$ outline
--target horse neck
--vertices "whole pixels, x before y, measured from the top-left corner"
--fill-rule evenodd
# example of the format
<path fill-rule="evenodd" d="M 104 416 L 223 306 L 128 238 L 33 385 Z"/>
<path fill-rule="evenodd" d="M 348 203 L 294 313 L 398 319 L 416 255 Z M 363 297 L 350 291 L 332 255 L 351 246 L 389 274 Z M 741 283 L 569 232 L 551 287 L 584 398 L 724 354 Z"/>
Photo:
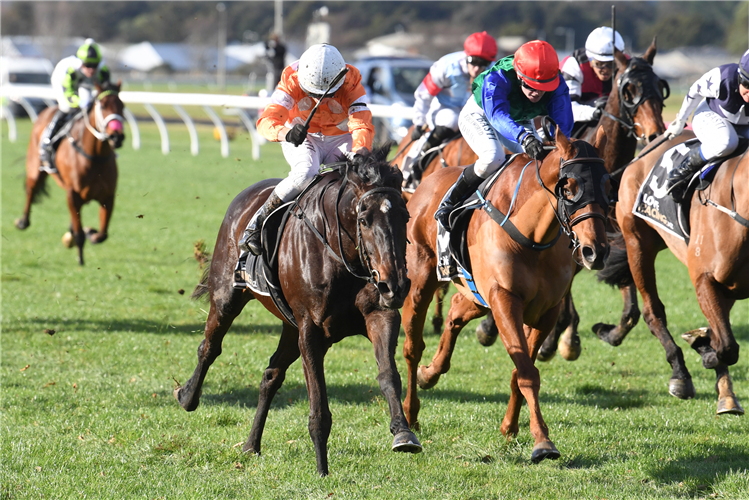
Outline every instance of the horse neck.
<path fill-rule="evenodd" d="M 544 185 L 552 191 L 551 194 L 539 183 L 535 169 L 535 162 L 528 166 L 524 175 L 518 197 L 510 217 L 513 223 L 523 235 L 534 241 L 544 243 L 551 240 L 557 235 L 560 226 L 555 214 L 556 208 L 556 199 L 553 193 L 553 189 L 558 179 L 560 165 L 558 157 L 555 155 L 544 160 L 540 168 L 540 176 Z M 504 183 L 499 195 L 494 203 L 499 203 L 498 208 L 506 213 L 517 184 L 517 177 L 510 183 Z"/>
<path fill-rule="evenodd" d="M 630 134 L 621 124 L 609 118 L 602 117 L 601 122 L 606 134 L 607 139 L 603 156 L 605 167 L 609 173 L 613 172 L 630 162 L 634 158 L 637 145 L 637 139 Z M 624 119 L 621 115 L 621 108 L 618 95 L 618 89 L 614 86 L 605 110 L 620 119 Z M 596 128 L 592 137 L 595 137 Z M 617 78 L 615 74 L 613 78 Z"/>
<path fill-rule="evenodd" d="M 355 207 L 358 199 L 351 184 L 347 183 L 341 196 L 340 203 L 338 205 L 338 196 L 343 180 L 342 176 L 340 181 L 321 182 L 311 190 L 305 197 L 307 201 L 301 207 L 327 240 L 332 249 L 351 262 L 358 261 L 358 253 L 356 249 L 356 221 Z M 338 223 L 342 224 L 340 230 L 342 248 L 340 248 L 338 237 L 339 231 Z"/>

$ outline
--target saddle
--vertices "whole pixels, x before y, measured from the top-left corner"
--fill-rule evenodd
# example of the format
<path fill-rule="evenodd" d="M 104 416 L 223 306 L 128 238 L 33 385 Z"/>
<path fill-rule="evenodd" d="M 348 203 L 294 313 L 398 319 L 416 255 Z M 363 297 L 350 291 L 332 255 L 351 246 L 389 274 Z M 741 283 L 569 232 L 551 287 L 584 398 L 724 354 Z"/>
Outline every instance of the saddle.
<path fill-rule="evenodd" d="M 413 193 L 420 183 L 421 179 L 421 174 L 435 158 L 435 156 L 440 155 L 446 146 L 452 142 L 461 138 L 460 132 L 457 132 L 454 136 L 425 152 L 421 151 L 428 138 L 428 134 L 424 135 L 410 146 L 408 152 L 404 158 L 403 166 L 402 170 L 404 179 L 403 184 L 403 191 Z M 420 173 L 417 180 L 414 170 L 415 165 L 419 169 Z M 448 167 L 443 157 L 442 159 L 442 168 Z"/>
<path fill-rule="evenodd" d="M 691 139 L 668 150 L 662 156 L 654 165 L 640 188 L 632 210 L 632 213 L 688 243 L 690 236 L 690 214 L 692 199 L 692 191 L 703 191 L 709 187 L 719 167 L 727 160 L 744 154 L 749 148 L 749 139 L 741 138 L 738 146 L 734 152 L 728 155 L 714 159 L 693 175 L 688 184 L 683 203 L 676 203 L 667 192 L 667 182 L 670 171 L 682 163 L 689 155 L 693 151 L 700 147 L 701 143 L 698 139 Z"/>
<path fill-rule="evenodd" d="M 68 115 L 68 116 L 62 126 L 50 139 L 51 146 L 50 151 L 50 164 L 53 169 L 57 170 L 56 161 L 56 154 L 60 144 L 65 137 L 68 137 L 75 146 L 75 143 L 71 140 L 73 139 L 70 133 L 73 127 L 84 115 L 83 113 L 79 112 L 80 113 Z"/>

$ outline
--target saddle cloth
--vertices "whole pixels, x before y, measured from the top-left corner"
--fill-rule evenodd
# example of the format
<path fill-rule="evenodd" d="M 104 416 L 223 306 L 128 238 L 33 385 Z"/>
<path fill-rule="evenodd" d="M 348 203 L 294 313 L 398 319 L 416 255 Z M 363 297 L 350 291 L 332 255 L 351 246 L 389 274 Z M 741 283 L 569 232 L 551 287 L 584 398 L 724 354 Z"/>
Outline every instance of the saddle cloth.
<path fill-rule="evenodd" d="M 403 177 L 403 189 L 404 191 L 413 193 L 416 184 L 413 178 L 413 167 L 414 161 L 420 158 L 422 149 L 428 138 L 428 134 L 424 134 L 419 139 L 415 141 L 408 147 L 403 159 L 401 169 Z"/>
<path fill-rule="evenodd" d="M 641 186 L 633 207 L 632 213 L 688 243 L 690 230 L 689 223 L 689 211 L 691 207 L 691 196 L 686 197 L 687 201 L 682 204 L 676 203 L 671 196 L 667 194 L 667 183 L 670 171 L 681 164 L 690 153 L 700 147 L 700 142 L 696 139 L 692 139 L 668 149 L 655 164 Z M 704 190 L 709 186 L 719 166 L 727 160 L 743 153 L 747 148 L 749 141 L 741 139 L 739 145 L 735 151 L 726 156 L 718 158 L 706 165 L 691 178 L 687 192 L 694 190 Z"/>

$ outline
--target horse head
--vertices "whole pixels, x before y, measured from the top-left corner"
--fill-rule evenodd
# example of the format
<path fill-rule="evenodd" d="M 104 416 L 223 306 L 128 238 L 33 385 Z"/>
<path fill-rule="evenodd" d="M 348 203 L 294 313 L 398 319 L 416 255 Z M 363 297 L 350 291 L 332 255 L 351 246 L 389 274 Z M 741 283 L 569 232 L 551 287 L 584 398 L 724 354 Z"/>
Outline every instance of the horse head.
<path fill-rule="evenodd" d="M 558 180 L 553 191 L 557 199 L 557 216 L 563 229 L 572 240 L 574 259 L 588 269 L 602 269 L 609 249 L 605 231 L 608 208 L 613 198 L 613 188 L 602 158 L 606 142 L 606 136 L 603 128 L 599 128 L 594 147 L 582 140 L 571 142 L 557 128 L 556 137 L 556 144 L 559 160 Z M 550 160 L 548 156 L 544 163 Z"/>
<path fill-rule="evenodd" d="M 396 309 L 402 306 L 409 291 L 411 283 L 407 276 L 405 256 L 407 239 L 406 228 L 409 216 L 405 203 L 401 197 L 402 173 L 385 160 L 391 148 L 389 143 L 369 153 L 363 154 L 353 162 L 347 164 L 345 175 L 356 199 L 355 212 L 355 230 L 360 261 L 366 269 L 370 276 L 368 280 L 375 285 L 380 295 L 380 305 L 385 308 Z M 344 229 L 348 229 L 352 226 L 347 224 Z"/>
<path fill-rule="evenodd" d="M 616 93 L 612 93 L 612 108 L 618 112 L 620 118 L 632 135 L 648 144 L 666 130 L 662 117 L 664 102 L 670 95 L 670 89 L 667 82 L 656 75 L 652 67 L 653 61 L 657 50 L 655 37 L 643 57 L 633 57 L 629 59 L 621 52 L 617 50 L 615 54 L 615 59 L 617 68 L 616 79 Z"/>
<path fill-rule="evenodd" d="M 118 148 L 122 146 L 125 137 L 123 125 L 124 121 L 123 115 L 124 105 L 119 96 L 121 80 L 116 85 L 106 81 L 102 86 L 97 85 L 98 93 L 96 97 L 96 102 L 92 112 L 94 116 L 92 121 L 98 134 L 94 134 L 99 140 L 108 141 L 113 148 Z"/>

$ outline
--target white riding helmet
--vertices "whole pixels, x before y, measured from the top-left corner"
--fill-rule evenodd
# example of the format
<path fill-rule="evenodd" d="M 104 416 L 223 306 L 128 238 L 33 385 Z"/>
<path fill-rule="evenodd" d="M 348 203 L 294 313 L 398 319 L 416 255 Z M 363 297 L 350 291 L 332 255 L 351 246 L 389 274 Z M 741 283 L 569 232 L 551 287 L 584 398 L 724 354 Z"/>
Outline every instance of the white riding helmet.
<path fill-rule="evenodd" d="M 324 94 L 334 79 L 346 65 L 341 53 L 334 46 L 327 44 L 317 44 L 309 47 L 301 56 L 299 60 L 298 71 L 298 80 L 301 87 L 307 94 L 320 96 Z M 330 90 L 330 94 L 334 92 L 342 85 L 345 78 L 343 78 Z"/>
<path fill-rule="evenodd" d="M 614 52 L 612 46 L 612 29 L 609 27 L 598 27 L 590 33 L 585 44 L 586 54 L 589 59 L 594 59 L 603 62 L 613 61 L 614 57 Z M 615 44 L 617 50 L 623 52 L 625 47 L 623 39 L 617 31 L 615 35 L 616 39 Z"/>

